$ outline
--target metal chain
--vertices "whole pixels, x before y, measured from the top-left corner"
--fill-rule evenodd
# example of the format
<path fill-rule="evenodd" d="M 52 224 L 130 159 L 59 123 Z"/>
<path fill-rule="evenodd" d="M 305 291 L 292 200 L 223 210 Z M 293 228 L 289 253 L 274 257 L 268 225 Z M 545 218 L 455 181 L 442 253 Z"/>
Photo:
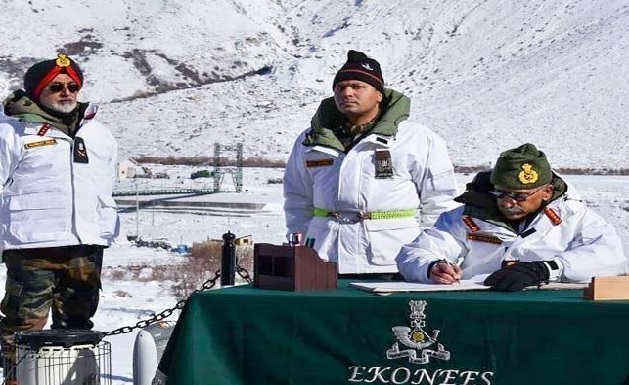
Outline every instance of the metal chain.
<path fill-rule="evenodd" d="M 244 279 L 247 283 L 253 283 L 253 281 L 249 274 L 249 272 L 245 269 L 240 266 L 241 265 L 236 264 L 236 271 L 240 277 Z"/>
<path fill-rule="evenodd" d="M 142 329 L 152 324 L 160 321 L 172 315 L 175 310 L 180 310 L 184 308 L 189 298 L 196 293 L 212 289 L 220 277 L 220 269 L 215 272 L 215 276 L 207 280 L 201 285 L 201 288 L 193 291 L 188 298 L 180 300 L 172 308 L 168 308 L 161 312 L 156 314 L 148 319 L 139 321 L 133 326 L 127 326 L 119 328 L 109 332 L 105 333 L 106 336 L 129 333 L 136 329 L 140 328 Z M 252 283 L 252 280 L 247 270 L 236 264 L 236 272 L 248 283 Z"/>
<path fill-rule="evenodd" d="M 137 329 L 142 329 L 152 324 L 160 321 L 172 315 L 175 310 L 180 310 L 184 308 L 189 298 L 196 293 L 212 289 L 216 284 L 220 276 L 220 269 L 215 272 L 215 276 L 207 280 L 202 284 L 200 288 L 193 291 L 188 298 L 179 301 L 172 308 L 168 308 L 148 319 L 139 321 L 133 326 L 125 326 L 106 333 L 105 336 L 129 333 Z M 236 263 L 236 273 L 248 283 L 252 283 L 252 280 L 248 271 Z M 8 377 L 7 373 L 14 373 L 19 363 L 18 362 L 5 369 L 5 379 L 0 384 L 1 385 L 5 385 Z M 0 365 L 2 362 L 2 358 L 0 358 Z M 24 356 L 22 360 L 28 357 Z M 4 364 L 5 367 L 10 365 Z"/>

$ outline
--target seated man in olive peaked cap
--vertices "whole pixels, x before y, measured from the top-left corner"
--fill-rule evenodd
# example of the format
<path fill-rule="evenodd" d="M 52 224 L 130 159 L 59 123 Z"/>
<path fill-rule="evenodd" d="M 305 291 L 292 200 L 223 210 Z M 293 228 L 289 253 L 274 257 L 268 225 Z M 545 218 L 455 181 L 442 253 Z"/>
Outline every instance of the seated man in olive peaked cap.
<path fill-rule="evenodd" d="M 548 281 L 581 282 L 589 281 L 593 276 L 609 276 L 627 273 L 627 264 L 621 242 L 613 227 L 597 214 L 586 207 L 584 202 L 575 198 L 574 191 L 551 168 L 545 154 L 528 143 L 500 154 L 493 170 L 477 174 L 464 193 L 455 199 L 464 205 L 441 215 L 433 228 L 426 230 L 411 243 L 404 246 L 397 257 L 398 268 L 406 280 L 415 282 L 449 284 L 483 274 L 490 274 L 483 283 L 498 291 L 516 291 Z"/>

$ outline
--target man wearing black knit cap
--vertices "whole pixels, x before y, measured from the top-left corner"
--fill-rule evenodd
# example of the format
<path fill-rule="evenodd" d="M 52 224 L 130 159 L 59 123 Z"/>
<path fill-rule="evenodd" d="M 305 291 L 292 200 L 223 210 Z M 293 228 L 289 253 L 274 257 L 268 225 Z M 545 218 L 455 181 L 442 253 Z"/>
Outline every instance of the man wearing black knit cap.
<path fill-rule="evenodd" d="M 0 323 L 6 376 L 10 384 L 14 379 L 11 364 L 14 358 L 13 332 L 39 330 L 47 323 L 50 309 L 52 309 L 52 328 L 89 329 L 94 325 L 90 320 L 98 305 L 103 250 L 118 233 L 119 225 L 112 190 L 116 175 L 116 143 L 110 131 L 94 119 L 98 106 L 77 102 L 77 95 L 83 84 L 83 73 L 76 62 L 63 53 L 56 58 L 36 63 L 25 72 L 23 89 L 18 90 L 4 100 L 0 113 L 0 251 L 7 268 L 6 291 L 0 307 L 4 316 Z"/>
<path fill-rule="evenodd" d="M 378 279 L 399 278 L 394 258 L 403 244 L 411 241 L 423 227 L 430 226 L 441 212 L 454 207 L 453 198 L 456 194 L 456 184 L 452 165 L 444 141 L 428 128 L 408 120 L 410 112 L 410 99 L 401 93 L 384 87 L 384 80 L 379 62 L 363 53 L 351 50 L 344 65 L 337 72 L 332 83 L 334 96 L 323 100 L 311 121 L 311 125 L 296 139 L 284 176 L 285 215 L 288 233 L 302 233 L 310 246 L 314 247 L 322 259 L 338 262 L 339 276 L 343 278 L 374 278 Z"/>

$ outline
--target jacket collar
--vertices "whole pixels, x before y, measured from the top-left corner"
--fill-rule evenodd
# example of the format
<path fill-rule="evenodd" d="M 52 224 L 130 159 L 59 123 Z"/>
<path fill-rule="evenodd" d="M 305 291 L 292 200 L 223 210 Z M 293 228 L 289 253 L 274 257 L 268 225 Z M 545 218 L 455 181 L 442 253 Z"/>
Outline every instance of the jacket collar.
<path fill-rule="evenodd" d="M 79 103 L 75 111 L 66 118 L 60 118 L 52 115 L 28 97 L 23 90 L 18 90 L 9 96 L 3 101 L 3 105 L 5 114 L 26 123 L 47 123 L 51 125 L 70 136 L 77 130 L 79 122 L 89 107 L 87 103 Z"/>
<path fill-rule="evenodd" d="M 322 101 L 311 121 L 311 129 L 306 135 L 303 144 L 308 147 L 317 146 L 329 147 L 340 151 L 344 151 L 344 147 L 334 133 L 334 129 L 346 122 L 346 117 L 337 109 L 333 96 Z M 404 95 L 396 91 L 389 89 L 385 89 L 384 97 L 385 103 L 382 114 L 372 127 L 363 133 L 363 137 L 373 134 L 377 134 L 383 136 L 395 136 L 399 123 L 407 119 L 410 112 L 410 99 Z"/>

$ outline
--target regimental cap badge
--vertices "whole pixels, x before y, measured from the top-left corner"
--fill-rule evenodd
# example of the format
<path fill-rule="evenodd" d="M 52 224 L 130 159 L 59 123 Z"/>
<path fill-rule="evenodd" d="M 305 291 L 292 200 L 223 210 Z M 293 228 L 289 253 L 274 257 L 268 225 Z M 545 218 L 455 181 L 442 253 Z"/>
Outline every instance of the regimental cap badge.
<path fill-rule="evenodd" d="M 56 65 L 61 68 L 68 67 L 71 65 L 71 62 L 67 55 L 68 54 L 58 54 L 58 56 L 55 62 Z"/>
<path fill-rule="evenodd" d="M 525 163 L 521 165 L 522 172 L 521 170 L 518 174 L 518 178 L 521 183 L 526 185 L 536 183 L 539 177 L 538 172 L 533 169 L 532 165 L 528 163 Z"/>

